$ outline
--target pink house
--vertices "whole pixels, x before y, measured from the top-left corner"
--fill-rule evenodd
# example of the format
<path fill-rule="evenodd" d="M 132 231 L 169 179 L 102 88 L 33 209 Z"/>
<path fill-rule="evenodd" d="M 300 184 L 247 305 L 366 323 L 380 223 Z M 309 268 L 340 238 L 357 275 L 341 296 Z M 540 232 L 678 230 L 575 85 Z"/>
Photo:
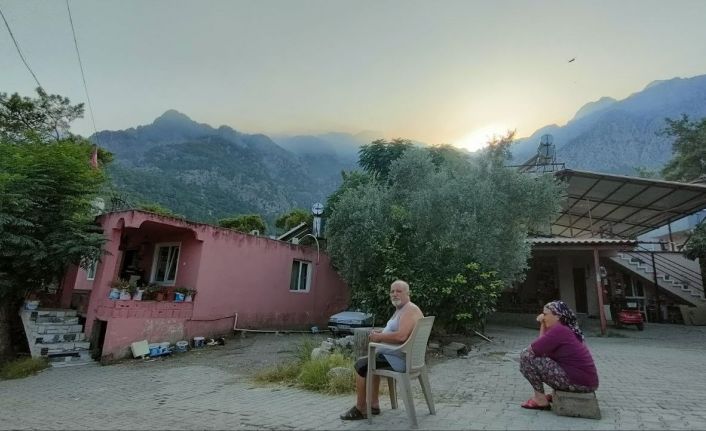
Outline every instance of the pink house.
<path fill-rule="evenodd" d="M 132 210 L 102 214 L 98 219 L 107 238 L 103 259 L 88 271 L 78 268 L 71 269 L 64 280 L 60 303 L 64 308 L 73 305 L 85 319 L 85 332 L 103 360 L 117 359 L 129 355 L 131 342 L 147 339 L 150 343 L 191 339 L 195 336 L 211 336 L 228 334 L 234 327 L 280 329 L 309 328 L 313 325 L 324 326 L 329 316 L 345 308 L 349 299 L 347 287 L 331 266 L 328 255 L 313 248 L 141 211 Z M 111 283 L 118 278 L 154 283 L 167 293 L 180 286 L 196 290 L 193 302 L 118 300 L 110 298 Z"/>

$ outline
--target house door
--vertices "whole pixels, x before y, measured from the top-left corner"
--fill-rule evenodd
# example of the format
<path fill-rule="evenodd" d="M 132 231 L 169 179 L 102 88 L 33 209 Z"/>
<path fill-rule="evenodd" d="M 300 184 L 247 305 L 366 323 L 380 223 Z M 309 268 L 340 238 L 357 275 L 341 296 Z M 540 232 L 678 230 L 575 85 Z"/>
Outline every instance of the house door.
<path fill-rule="evenodd" d="M 576 312 L 579 313 L 587 313 L 587 292 L 586 287 L 585 268 L 573 268 L 573 275 L 575 296 Z"/>
<path fill-rule="evenodd" d="M 107 321 L 99 320 L 95 320 L 94 324 L 92 328 L 91 341 L 92 345 L 91 352 L 91 357 L 95 360 L 99 361 L 102 356 L 102 350 L 105 339 L 107 327 Z"/>

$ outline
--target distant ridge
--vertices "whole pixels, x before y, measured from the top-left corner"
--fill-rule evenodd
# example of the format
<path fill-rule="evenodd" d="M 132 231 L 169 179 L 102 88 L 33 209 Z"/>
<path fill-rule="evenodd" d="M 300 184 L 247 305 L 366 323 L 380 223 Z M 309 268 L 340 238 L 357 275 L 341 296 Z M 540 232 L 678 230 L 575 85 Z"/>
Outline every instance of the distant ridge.
<path fill-rule="evenodd" d="M 541 135 L 548 133 L 554 136 L 558 161 L 563 162 L 570 168 L 629 175 L 634 175 L 636 166 L 659 170 L 672 156 L 671 138 L 655 135 L 666 126 L 665 118 L 675 119 L 686 113 L 692 120 L 706 117 L 706 74 L 690 78 L 678 78 L 650 82 L 643 90 L 619 101 L 606 97 L 584 105 L 565 126 L 550 125 L 541 128 L 528 138 L 517 140 L 512 149 L 514 163 L 521 163 L 535 155 Z"/>

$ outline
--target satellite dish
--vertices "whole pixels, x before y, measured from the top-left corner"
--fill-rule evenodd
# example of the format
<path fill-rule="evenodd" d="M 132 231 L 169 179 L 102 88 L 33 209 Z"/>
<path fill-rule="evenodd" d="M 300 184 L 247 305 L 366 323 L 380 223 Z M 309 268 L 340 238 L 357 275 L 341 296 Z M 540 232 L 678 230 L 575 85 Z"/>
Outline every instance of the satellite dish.
<path fill-rule="evenodd" d="M 318 202 L 313 204 L 311 209 L 313 214 L 316 215 L 320 215 L 323 213 L 324 207 L 322 203 L 321 203 Z"/>

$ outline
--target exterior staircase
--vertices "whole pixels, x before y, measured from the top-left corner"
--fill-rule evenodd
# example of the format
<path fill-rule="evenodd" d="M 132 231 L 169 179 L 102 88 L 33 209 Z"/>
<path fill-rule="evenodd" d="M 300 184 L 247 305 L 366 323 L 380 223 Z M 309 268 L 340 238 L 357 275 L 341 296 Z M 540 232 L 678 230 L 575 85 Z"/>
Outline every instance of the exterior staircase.
<path fill-rule="evenodd" d="M 51 365 L 55 367 L 79 365 L 94 363 L 89 353 L 90 343 L 86 338 L 75 310 L 63 309 L 44 309 L 28 310 L 23 308 L 20 313 L 32 358 L 46 357 Z"/>
<path fill-rule="evenodd" d="M 706 306 L 703 283 L 698 263 L 693 262 L 677 253 L 664 253 L 654 252 L 654 259 L 656 270 L 656 279 L 659 287 L 690 304 L 694 306 Z M 630 252 L 623 252 L 611 258 L 616 263 L 653 283 L 655 276 L 653 266 L 653 257 L 650 251 L 632 251 Z"/>

